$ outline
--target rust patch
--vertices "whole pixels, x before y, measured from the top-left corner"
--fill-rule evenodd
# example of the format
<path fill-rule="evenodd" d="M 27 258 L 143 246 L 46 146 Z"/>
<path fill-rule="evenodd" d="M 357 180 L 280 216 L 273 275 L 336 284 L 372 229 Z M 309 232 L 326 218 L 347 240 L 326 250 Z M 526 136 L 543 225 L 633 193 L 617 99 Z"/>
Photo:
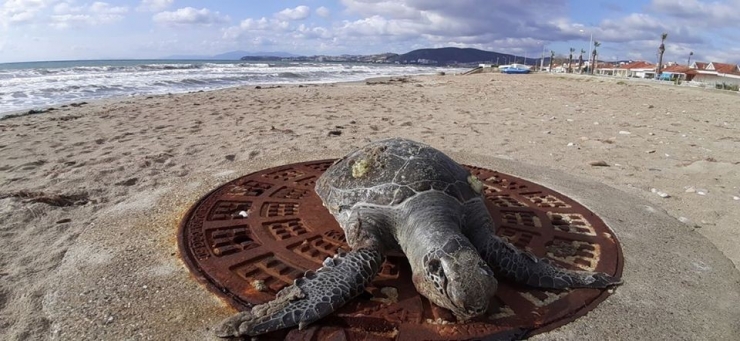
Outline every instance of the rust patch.
<path fill-rule="evenodd" d="M 343 233 L 314 191 L 315 181 L 335 160 L 322 160 L 287 165 L 256 172 L 229 182 L 211 192 L 193 206 L 181 222 L 178 239 L 182 258 L 198 280 L 235 308 L 241 310 L 273 299 L 276 293 L 307 271 L 320 267 L 324 259 L 335 254 L 339 248 L 348 249 Z M 318 340 L 327 337 L 348 340 L 462 340 L 486 338 L 519 339 L 556 328 L 586 314 L 609 295 L 609 290 L 581 289 L 561 291 L 532 289 L 500 281 L 498 292 L 487 315 L 465 324 L 457 324 L 449 312 L 432 304 L 416 292 L 411 280 L 408 262 L 402 255 L 390 255 L 366 293 L 331 315 L 301 331 L 295 328 L 265 335 L 263 339 Z M 481 182 L 487 206 L 498 228 L 497 233 L 517 246 L 566 268 L 595 270 L 621 277 L 623 262 L 621 247 L 611 231 L 598 216 L 570 198 L 539 185 L 488 169 L 466 166 Z"/>

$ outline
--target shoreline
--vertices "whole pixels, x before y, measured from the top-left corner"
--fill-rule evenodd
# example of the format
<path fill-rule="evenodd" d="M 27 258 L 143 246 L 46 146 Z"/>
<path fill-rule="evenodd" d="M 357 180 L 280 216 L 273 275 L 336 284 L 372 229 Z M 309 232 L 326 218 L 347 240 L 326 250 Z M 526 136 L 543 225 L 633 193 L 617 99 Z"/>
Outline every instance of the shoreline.
<path fill-rule="evenodd" d="M 435 73 L 415 74 L 407 74 L 388 76 L 380 76 L 370 77 L 360 80 L 313 82 L 299 83 L 301 82 L 281 83 L 260 83 L 230 86 L 222 88 L 204 90 L 175 92 L 160 94 L 143 94 L 114 96 L 102 98 L 86 99 L 82 99 L 43 106 L 38 106 L 15 110 L 0 112 L 0 121 L 23 116 L 43 114 L 79 104 L 86 105 L 91 103 L 112 102 L 116 102 L 128 100 L 144 99 L 155 96 L 163 96 L 213 92 L 232 89 L 239 89 L 252 87 L 258 89 L 262 87 L 276 88 L 285 87 L 318 86 L 336 84 L 358 84 L 370 82 L 375 82 L 379 83 L 394 78 L 413 77 L 425 77 L 438 75 L 439 71 Z M 623 82 L 633 82 L 639 84 L 663 86 L 677 86 L 668 82 L 660 82 L 649 80 L 634 78 L 618 78 L 606 76 L 594 75 L 568 74 L 542 73 L 541 76 L 551 77 L 579 79 L 587 79 L 592 78 L 598 81 Z M 726 90 L 716 89 L 707 85 L 704 86 L 684 84 L 679 86 L 707 91 L 715 91 L 719 93 L 735 94 L 740 95 L 740 92 L 735 92 Z M 454 76 L 461 76 L 461 73 L 447 73 L 447 75 Z"/>
<path fill-rule="evenodd" d="M 623 244 L 625 284 L 591 313 L 538 339 L 574 339 L 585 333 L 593 338 L 661 336 L 731 339 L 740 332 L 732 320 L 740 308 L 732 303 L 740 299 L 740 228 L 740 117 L 736 116 L 737 98 L 712 91 L 592 78 L 555 77 L 535 74 L 519 77 L 491 73 L 467 76 L 413 76 L 409 82 L 361 82 L 255 89 L 249 86 L 205 92 L 98 101 L 64 111 L 62 115 L 28 115 L 0 121 L 0 250 L 0 315 L 0 339 L 78 339 L 113 338 L 216 340 L 209 328 L 233 311 L 196 283 L 178 257 L 175 233 L 183 213 L 203 194 L 229 180 L 267 166 L 337 156 L 374 140 L 398 136 L 427 143 L 462 161 L 488 167 L 548 185 L 602 215 Z"/>
<path fill-rule="evenodd" d="M 98 104 L 102 102 L 118 102 L 127 100 L 146 99 L 150 97 L 214 92 L 232 89 L 239 89 L 252 87 L 257 89 L 266 88 L 299 87 L 339 84 L 360 84 L 368 82 L 375 82 L 382 81 L 394 78 L 407 77 L 422 77 L 435 75 L 431 74 L 409 74 L 390 76 L 384 76 L 370 77 L 360 80 L 335 81 L 296 83 L 298 82 L 286 83 L 259 83 L 244 85 L 229 86 L 223 88 L 193 91 L 173 92 L 161 94 L 143 94 L 114 96 L 102 98 L 82 99 L 43 106 L 38 106 L 22 109 L 0 112 L 0 121 L 13 118 L 34 115 L 44 114 L 59 110 L 63 111 L 69 107 L 74 107 L 93 103 Z"/>

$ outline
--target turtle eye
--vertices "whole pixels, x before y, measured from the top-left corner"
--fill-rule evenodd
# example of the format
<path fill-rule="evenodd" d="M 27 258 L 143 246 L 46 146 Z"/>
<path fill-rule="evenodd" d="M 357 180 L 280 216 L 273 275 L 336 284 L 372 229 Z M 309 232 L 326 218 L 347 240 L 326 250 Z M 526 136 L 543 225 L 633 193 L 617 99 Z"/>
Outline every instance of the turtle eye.
<path fill-rule="evenodd" d="M 432 259 L 428 261 L 427 265 L 427 269 L 428 273 L 434 276 L 444 277 L 444 270 L 439 259 Z"/>
<path fill-rule="evenodd" d="M 430 280 L 433 284 L 437 291 L 441 294 L 446 296 L 447 283 L 447 279 L 445 275 L 444 269 L 440 260 L 435 258 L 428 261 L 426 265 L 427 275 Z"/>
<path fill-rule="evenodd" d="M 479 263 L 479 268 L 482 274 L 488 276 L 494 276 L 493 272 L 492 271 L 488 265 L 484 262 L 480 262 L 482 263 Z"/>

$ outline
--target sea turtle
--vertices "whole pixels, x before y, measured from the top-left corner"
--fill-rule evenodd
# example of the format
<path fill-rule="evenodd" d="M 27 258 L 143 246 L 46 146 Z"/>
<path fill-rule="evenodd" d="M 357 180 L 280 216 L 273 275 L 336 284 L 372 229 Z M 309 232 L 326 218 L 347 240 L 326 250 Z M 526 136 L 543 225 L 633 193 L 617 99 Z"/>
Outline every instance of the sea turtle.
<path fill-rule="evenodd" d="M 371 143 L 337 161 L 317 180 L 315 190 L 343 230 L 351 250 L 326 259 L 317 271 L 310 271 L 279 292 L 274 300 L 258 305 L 224 320 L 216 329 L 216 334 L 222 337 L 256 335 L 297 325 L 300 329 L 328 315 L 361 293 L 377 274 L 386 252 L 401 251 L 407 256 L 412 272 L 412 279 L 417 291 L 437 305 L 449 309 L 461 323 L 484 313 L 499 284 L 493 274 L 522 284 L 536 287 L 559 289 L 573 287 L 603 288 L 618 284 L 622 281 L 604 273 L 564 270 L 517 248 L 494 234 L 495 227 L 484 203 L 482 182 L 460 165 L 441 152 L 427 145 L 405 139 L 395 138 Z"/>

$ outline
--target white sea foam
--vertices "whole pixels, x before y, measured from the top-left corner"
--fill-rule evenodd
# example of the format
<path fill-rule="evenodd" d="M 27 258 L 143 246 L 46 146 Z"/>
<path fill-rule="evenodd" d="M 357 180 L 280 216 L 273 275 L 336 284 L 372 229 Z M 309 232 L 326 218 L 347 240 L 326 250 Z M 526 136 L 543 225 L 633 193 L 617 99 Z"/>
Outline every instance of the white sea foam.
<path fill-rule="evenodd" d="M 266 84 L 321 83 L 363 80 L 370 77 L 434 73 L 438 71 L 454 71 L 458 70 L 415 66 L 402 66 L 383 64 L 313 63 L 282 62 L 272 63 L 238 61 L 230 62 L 188 61 L 81 61 L 77 62 L 56 62 L 0 64 L 0 116 L 12 111 L 46 107 L 76 101 L 125 96 L 172 93 L 217 89 L 243 85 Z"/>

